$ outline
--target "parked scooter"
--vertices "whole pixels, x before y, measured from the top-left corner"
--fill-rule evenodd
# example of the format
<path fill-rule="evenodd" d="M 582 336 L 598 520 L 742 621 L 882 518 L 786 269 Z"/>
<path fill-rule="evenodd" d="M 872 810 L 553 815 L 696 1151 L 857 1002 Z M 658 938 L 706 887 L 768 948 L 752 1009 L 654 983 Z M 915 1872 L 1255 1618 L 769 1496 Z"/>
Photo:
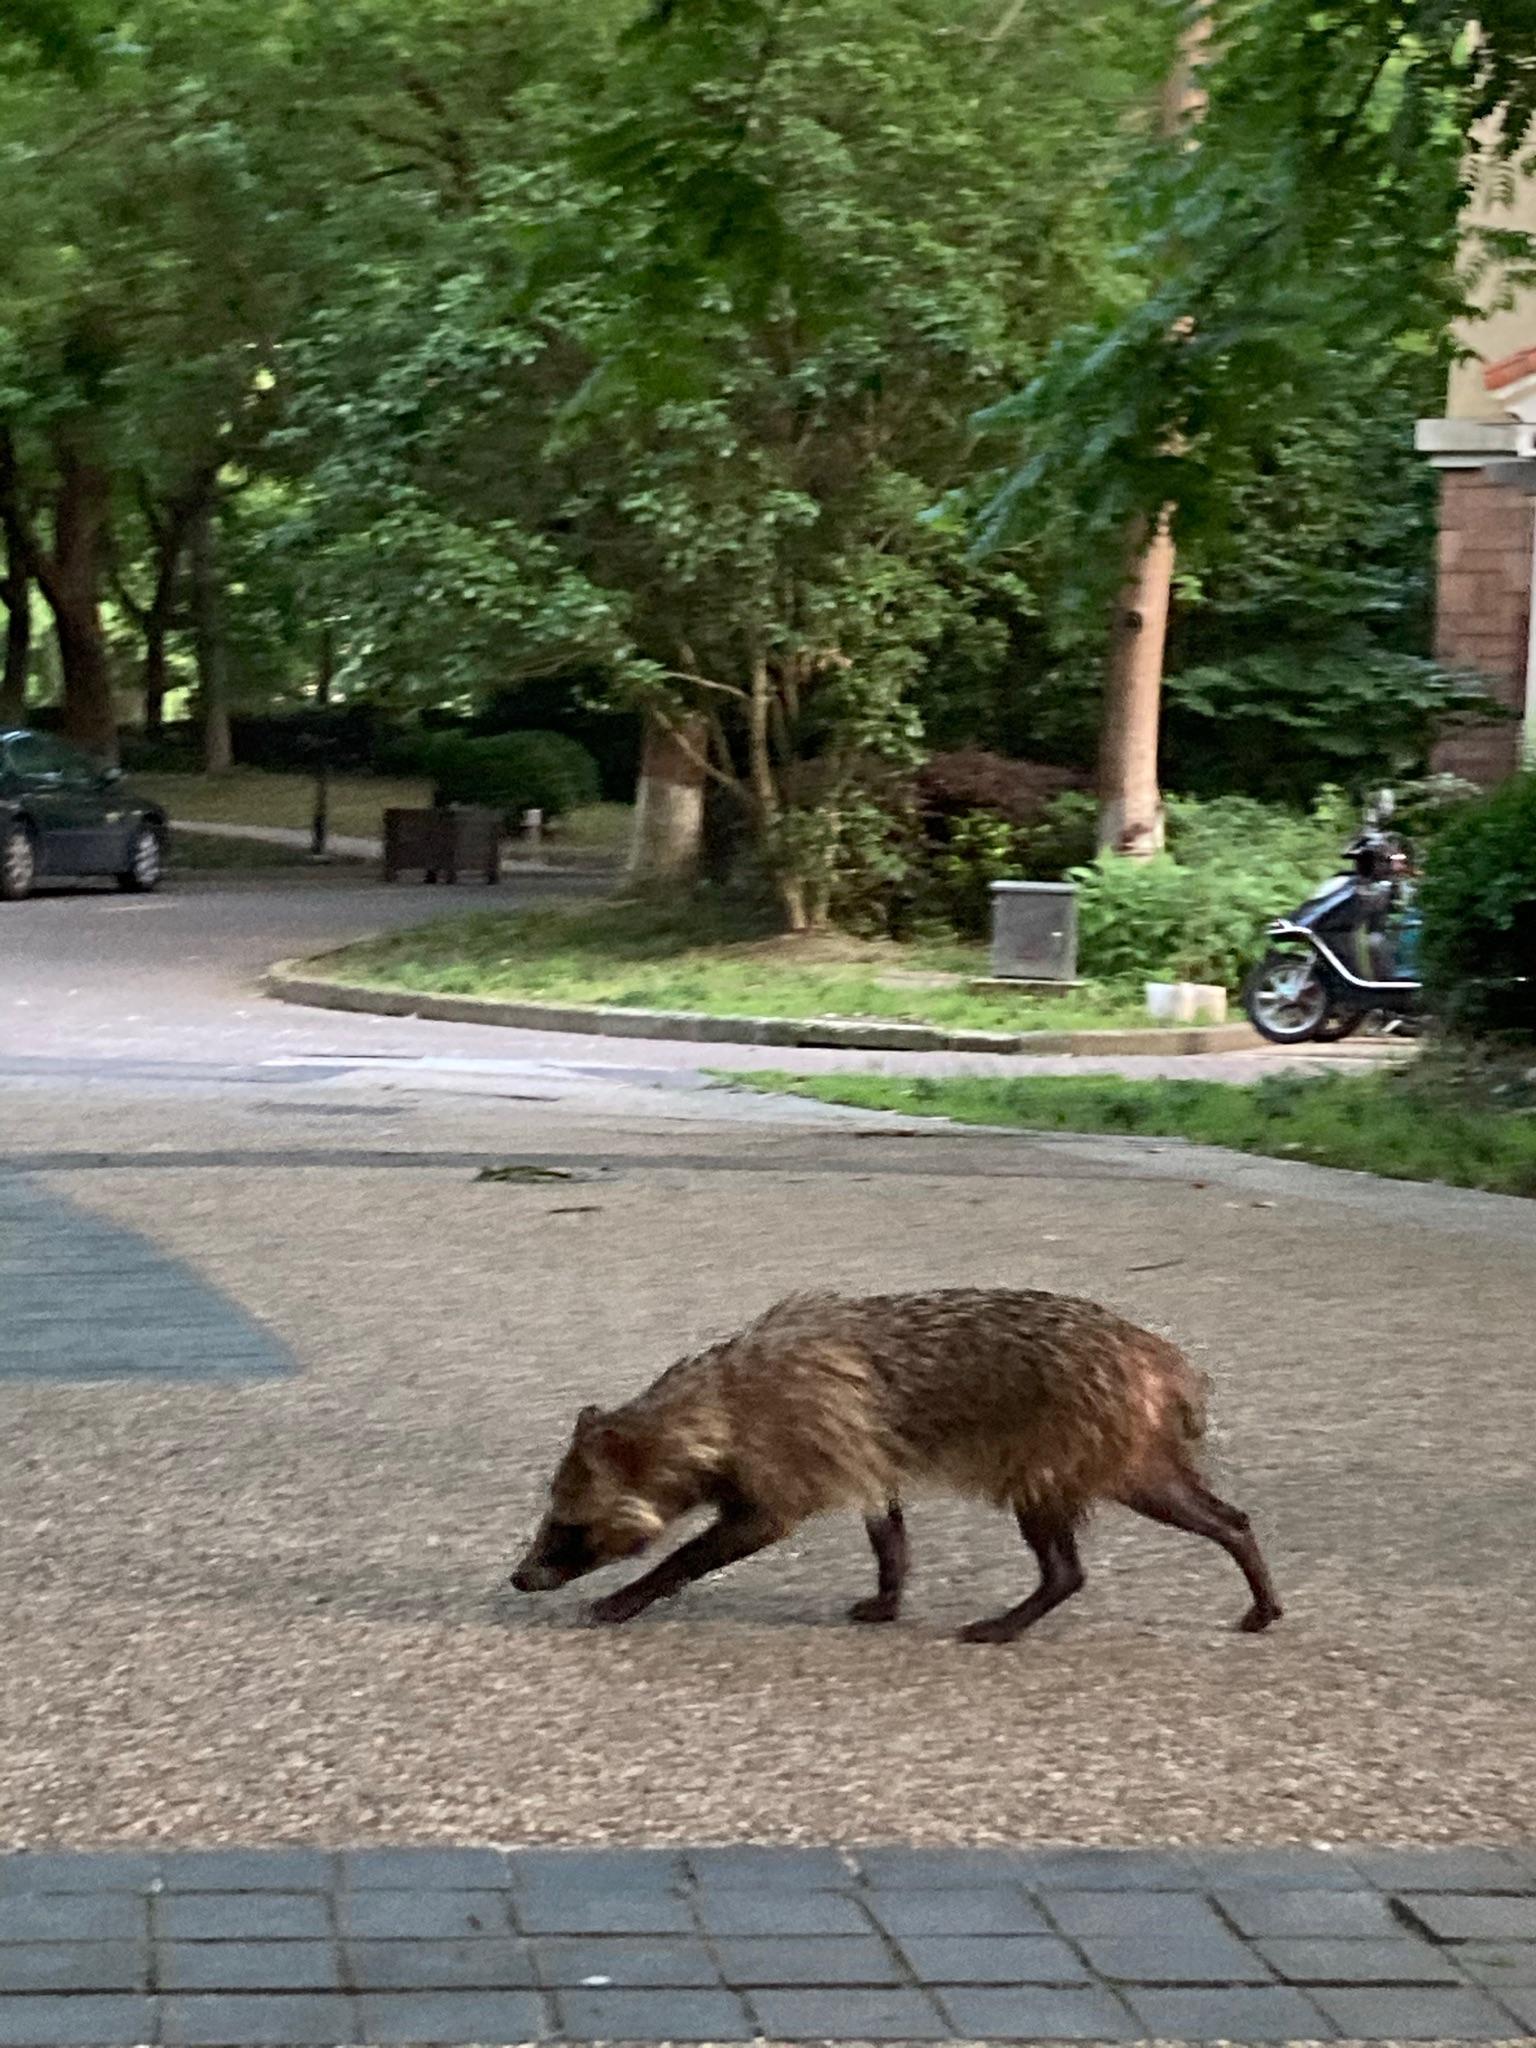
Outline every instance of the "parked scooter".
<path fill-rule="evenodd" d="M 1284 1045 L 1338 1042 L 1370 1021 L 1397 1033 L 1415 1029 L 1420 1016 L 1421 990 L 1418 956 L 1420 916 L 1416 905 L 1412 858 L 1406 843 L 1384 829 L 1393 807 L 1385 792 L 1344 854 L 1351 869 L 1335 877 L 1292 914 L 1267 926 L 1272 948 L 1247 976 L 1242 993 L 1243 1006 L 1254 1028 L 1269 1041 Z"/>

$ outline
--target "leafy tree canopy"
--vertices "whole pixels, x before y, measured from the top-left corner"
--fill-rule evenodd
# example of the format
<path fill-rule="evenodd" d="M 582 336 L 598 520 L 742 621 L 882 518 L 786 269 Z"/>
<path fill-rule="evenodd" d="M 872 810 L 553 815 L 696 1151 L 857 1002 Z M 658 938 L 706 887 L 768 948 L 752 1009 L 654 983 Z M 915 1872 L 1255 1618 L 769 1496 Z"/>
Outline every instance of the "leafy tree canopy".
<path fill-rule="evenodd" d="M 989 415 L 989 424 L 1023 459 L 997 486 L 981 524 L 982 545 L 997 545 L 1029 529 L 1045 501 L 1074 525 L 1085 590 L 1097 603 L 1113 570 L 1093 549 L 1133 516 L 1173 504 L 1182 538 L 1199 549 L 1218 538 L 1297 420 L 1375 403 L 1377 393 L 1445 363 L 1451 322 L 1466 312 L 1483 266 L 1529 258 L 1523 235 L 1467 227 L 1466 202 L 1524 157 L 1536 103 L 1536 17 L 1527 0 L 1498 0 L 1476 10 L 1439 0 L 1214 0 L 1193 10 L 1209 23 L 1198 131 L 1147 149 L 1124 190 L 1143 290 L 1130 312 L 1112 306 L 1060 338 L 1041 372 Z"/>

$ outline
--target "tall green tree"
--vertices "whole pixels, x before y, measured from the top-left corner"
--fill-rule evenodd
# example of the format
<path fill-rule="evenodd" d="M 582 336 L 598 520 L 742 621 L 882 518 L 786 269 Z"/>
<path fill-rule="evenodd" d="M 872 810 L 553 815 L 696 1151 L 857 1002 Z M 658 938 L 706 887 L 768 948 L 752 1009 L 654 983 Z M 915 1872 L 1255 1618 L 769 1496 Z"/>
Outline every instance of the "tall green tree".
<path fill-rule="evenodd" d="M 1469 226 L 1466 200 L 1503 166 L 1508 177 L 1524 151 L 1532 117 L 1536 19 L 1523 0 L 1476 11 L 1431 0 L 1211 0 L 1203 118 L 1194 150 L 1150 150 L 1124 193 L 1144 288 L 1132 308 L 1112 307 L 1062 337 L 1040 373 L 988 416 L 999 451 L 1018 450 L 1013 468 L 993 475 L 979 529 L 983 547 L 1011 544 L 1033 529 L 1045 504 L 1070 543 L 1076 599 L 1106 617 L 1113 600 L 1111 536 L 1169 506 L 1185 560 L 1230 559 L 1257 502 L 1285 497 L 1276 479 L 1296 446 L 1335 439 L 1341 407 L 1372 415 L 1403 458 L 1414 412 L 1382 413 L 1382 390 L 1432 392 L 1449 359 L 1452 322 L 1471 312 L 1476 275 L 1490 261 L 1529 264 L 1524 236 Z M 1321 586 L 1305 532 L 1288 536 L 1269 562 L 1290 579 L 1300 609 Z M 1375 514 L 1367 476 L 1346 483 L 1343 500 L 1367 525 Z M 1361 649 L 1360 680 L 1382 651 L 1356 617 L 1345 630 Z M 1414 516 L 1422 517 L 1422 485 L 1404 492 Z"/>
<path fill-rule="evenodd" d="M 547 50 L 472 156 L 474 193 L 448 218 L 439 206 L 417 252 L 381 255 L 295 352 L 295 418 L 324 557 L 343 563 L 349 534 L 365 534 L 375 573 L 348 606 L 371 667 L 441 693 L 465 686 L 493 640 L 505 671 L 600 660 L 683 758 L 724 790 L 775 874 L 791 924 L 815 923 L 863 810 L 860 790 L 871 760 L 907 760 L 918 738 L 910 692 L 928 653 L 974 597 L 959 535 L 924 514 L 967 474 L 971 413 L 1037 361 L 1071 308 L 1099 303 L 1112 282 L 1101 191 L 1128 142 L 1104 108 L 1137 106 L 1162 60 L 1166 29 L 1129 7 L 1106 8 L 1093 24 L 1049 3 L 1008 9 L 938 0 L 844 0 L 837 6 L 719 3 L 662 10 L 623 38 L 627 9 L 587 18 L 576 91 L 567 50 Z"/>
<path fill-rule="evenodd" d="M 1074 520 L 1085 565 L 1098 567 L 1093 541 L 1167 502 L 1192 540 L 1220 533 L 1295 421 L 1325 412 L 1352 381 L 1369 390 L 1402 354 L 1446 361 L 1451 322 L 1470 311 L 1469 286 L 1481 256 L 1525 257 L 1524 237 L 1466 228 L 1464 209 L 1488 162 L 1517 158 L 1532 120 L 1536 22 L 1524 0 L 1473 11 L 1436 0 L 1214 0 L 1212 38 L 1201 81 L 1208 98 L 1195 150 L 1150 150 L 1125 193 L 1144 287 L 1132 309 L 1112 308 L 1062 336 L 1040 373 L 988 417 L 992 429 L 1022 446 L 1023 461 L 1000 480 L 981 527 L 983 544 L 1006 542 L 1027 527 L 1040 485 L 1049 480 L 1055 507 Z M 1106 577 L 1083 579 L 1102 596 Z"/>

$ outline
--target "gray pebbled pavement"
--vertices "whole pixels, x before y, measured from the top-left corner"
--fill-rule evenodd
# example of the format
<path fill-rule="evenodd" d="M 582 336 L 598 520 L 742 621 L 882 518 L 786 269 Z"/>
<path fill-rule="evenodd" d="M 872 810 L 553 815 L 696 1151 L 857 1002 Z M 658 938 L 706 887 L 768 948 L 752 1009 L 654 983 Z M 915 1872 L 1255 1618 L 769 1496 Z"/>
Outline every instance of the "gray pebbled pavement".
<path fill-rule="evenodd" d="M 271 1892 L 260 1935 L 166 1934 L 180 1955 L 154 1995 L 115 1988 L 139 1923 L 47 1907 L 6 1954 L 44 1988 L 63 1948 L 95 1958 L 76 1993 L 22 1992 L 32 2048 L 66 2025 L 117 2039 L 261 2038 L 275 2026 L 431 2039 L 463 2023 L 462 1996 L 503 1998 L 489 2026 L 652 2024 L 685 1991 L 701 2001 L 670 2025 L 719 2024 L 723 1997 L 792 2034 L 839 2007 L 837 2025 L 884 2037 L 949 1978 L 945 2030 L 1093 2030 L 1108 1998 L 1145 2028 L 1293 2030 L 1299 2000 L 1336 2031 L 1373 1999 L 1373 2025 L 1471 2040 L 1485 1993 L 1508 2040 L 1536 2027 L 1526 1890 L 1478 1889 L 1486 1854 L 1450 1847 L 1536 1840 L 1533 1428 L 1536 1206 L 1155 1144 L 960 1132 L 703 1090 L 666 1049 L 618 1067 L 600 1043 L 514 1044 L 509 1033 L 315 1017 L 262 1004 L 250 979 L 267 959 L 345 936 L 379 897 L 321 884 L 301 904 L 236 890 L 130 912 L 81 895 L 0 918 L 0 1151 L 24 1196 L 130 1245 L 146 1275 L 174 1267 L 207 1313 L 238 1313 L 292 1368 L 249 1379 L 141 1371 L 110 1382 L 58 1377 L 0 1311 L 0 1839 L 64 1858 L 78 1845 L 229 1845 L 196 1873 L 206 1929 L 222 1893 Z M 1282 1627 L 1255 1643 L 1225 1633 L 1242 1593 L 1224 1559 L 1116 1515 L 1094 1530 L 1088 1592 L 1012 1652 L 959 1649 L 957 1625 L 1017 1597 L 1024 1563 L 1001 1520 L 941 1501 L 915 1508 L 918 1582 L 900 1629 L 854 1632 L 841 1617 L 870 1571 L 858 1528 L 823 1524 L 628 1632 L 589 1634 L 578 1601 L 517 1602 L 500 1585 L 579 1402 L 622 1398 L 669 1359 L 800 1285 L 869 1289 L 1006 1280 L 1091 1294 L 1181 1337 L 1215 1376 L 1220 1481 L 1255 1513 L 1290 1606 Z M 634 1930 L 476 1933 L 398 1930 L 411 1907 L 361 1908 L 341 1990 L 315 1951 L 316 1843 L 658 1843 L 867 1843 L 865 1890 L 952 1896 L 899 1936 L 845 1889 L 837 1851 L 811 1851 L 844 1932 L 779 1934 L 760 1917 L 769 1864 L 747 1845 L 695 1867 L 737 1930 L 706 1932 L 686 1898 L 640 1901 L 624 1864 L 589 1873 L 586 1892 L 628 1895 Z M 1219 1881 L 1172 1885 L 1178 1850 L 1127 1853 L 1110 1924 L 1082 1865 L 1053 1871 L 1054 1903 L 1008 1880 L 975 1844 L 1243 1843 Z M 1269 1976 L 1156 1984 L 1088 1969 L 1135 1970 L 1165 1933 L 1214 1957 L 1212 1918 Z M 1410 1943 L 1453 1981 L 1302 1981 L 1351 1961 L 1387 1978 Z M 569 1182 L 480 1185 L 477 1170 L 513 1158 L 562 1169 Z M 57 1320 L 108 1324 L 64 1261 Z M 643 1982 L 585 1985 L 591 1941 Z M 479 1985 L 493 1942 L 500 1980 L 537 1943 L 538 1981 Z M 296 1843 L 254 1888 L 243 1845 Z M 426 1897 L 456 1888 L 420 1874 L 377 1890 Z M 1413 1894 L 1438 1921 L 1406 1930 L 1393 1900 Z M 791 1978 L 795 1953 L 814 1941 L 824 1982 Z M 1342 1840 L 1410 1846 L 1339 1855 L 1301 1845 Z M 468 1890 L 507 1891 L 495 1851 Z M 1030 1982 L 1071 1956 L 1083 1981 Z M 112 1327 L 141 1337 L 124 1299 Z"/>

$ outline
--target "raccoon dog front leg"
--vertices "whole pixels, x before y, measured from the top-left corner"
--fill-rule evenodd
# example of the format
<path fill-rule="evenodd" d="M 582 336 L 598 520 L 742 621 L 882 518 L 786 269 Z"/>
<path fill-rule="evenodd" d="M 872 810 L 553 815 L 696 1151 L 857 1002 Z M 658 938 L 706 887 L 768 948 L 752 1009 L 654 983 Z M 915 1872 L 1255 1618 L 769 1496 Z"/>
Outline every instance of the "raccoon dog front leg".
<path fill-rule="evenodd" d="M 596 1601 L 589 1612 L 592 1621 L 600 1625 L 614 1625 L 630 1621 L 659 1599 L 670 1597 L 697 1579 L 748 1557 L 778 1541 L 786 1533 L 783 1527 L 759 1510 L 743 1506 L 723 1509 L 717 1522 L 684 1544 L 635 1582 Z"/>

